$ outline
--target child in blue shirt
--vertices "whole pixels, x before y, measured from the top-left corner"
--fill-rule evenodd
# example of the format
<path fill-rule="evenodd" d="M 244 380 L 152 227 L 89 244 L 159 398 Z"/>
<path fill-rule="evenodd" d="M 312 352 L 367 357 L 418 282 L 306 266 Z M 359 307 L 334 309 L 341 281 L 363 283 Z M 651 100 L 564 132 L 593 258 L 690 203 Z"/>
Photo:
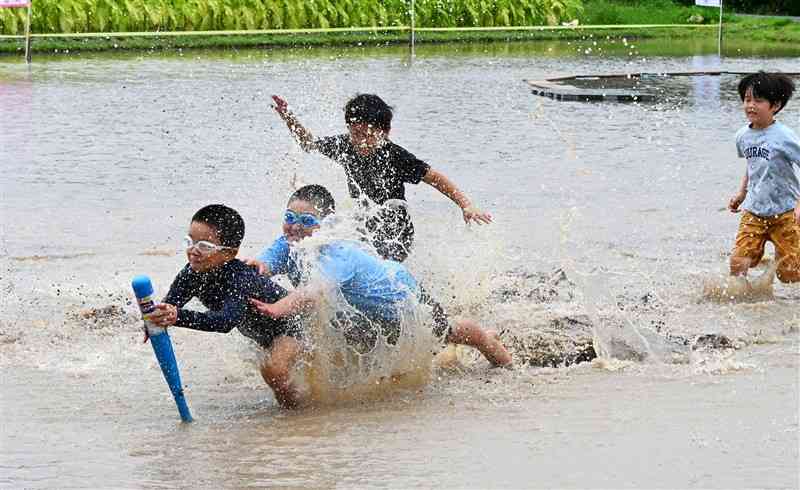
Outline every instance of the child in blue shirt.
<path fill-rule="evenodd" d="M 236 258 L 244 233 L 244 222 L 238 212 L 224 205 L 215 204 L 201 208 L 192 218 L 188 234 L 184 241 L 188 262 L 175 279 L 163 301 L 150 316 L 151 322 L 163 327 L 173 326 L 208 332 L 228 333 L 234 328 L 255 341 L 269 354 L 260 366 L 261 375 L 274 392 L 277 400 L 281 405 L 289 407 L 296 405 L 298 397 L 296 388 L 288 376 L 295 359 L 301 350 L 300 344 L 301 332 L 299 323 L 287 316 L 280 319 L 268 318 L 258 313 L 248 302 L 252 297 L 268 302 L 274 302 L 287 295 L 285 290 Z M 183 308 L 195 296 L 208 310 L 203 312 Z"/>
<path fill-rule="evenodd" d="M 797 171 L 800 167 L 800 139 L 791 129 L 775 119 L 775 115 L 786 106 L 794 91 L 794 83 L 787 75 L 761 72 L 745 76 L 740 82 L 738 89 L 749 124 L 739 130 L 736 135 L 736 144 L 739 157 L 747 158 L 747 169 L 738 192 L 729 200 L 728 207 L 731 212 L 744 211 L 740 223 L 730 264 L 731 275 L 746 275 L 748 269 L 757 265 L 763 256 L 766 241 L 771 241 L 775 248 L 777 264 L 777 277 L 783 282 L 800 282 L 800 184 Z"/>
<path fill-rule="evenodd" d="M 378 323 L 390 342 L 399 329 L 398 323 L 404 306 L 409 298 L 420 295 L 420 289 L 415 279 L 403 265 L 395 261 L 380 259 L 347 242 L 335 242 L 324 245 L 320 251 L 319 268 L 322 274 L 339 288 L 346 301 L 369 320 Z M 265 275 L 284 274 L 299 288 L 274 303 L 257 299 L 250 300 L 258 311 L 272 319 L 286 318 L 311 308 L 320 300 L 320 293 L 301 284 L 300 269 L 294 262 L 290 249 L 292 245 L 310 236 L 321 227 L 321 220 L 334 212 L 335 204 L 332 196 L 323 186 L 309 185 L 299 189 L 290 197 L 284 217 L 283 234 L 256 259 L 248 262 Z M 476 347 L 492 365 L 503 366 L 511 365 L 511 357 L 495 333 L 484 331 L 472 320 L 462 319 L 449 326 L 445 317 L 439 317 L 433 332 L 449 342 Z"/>

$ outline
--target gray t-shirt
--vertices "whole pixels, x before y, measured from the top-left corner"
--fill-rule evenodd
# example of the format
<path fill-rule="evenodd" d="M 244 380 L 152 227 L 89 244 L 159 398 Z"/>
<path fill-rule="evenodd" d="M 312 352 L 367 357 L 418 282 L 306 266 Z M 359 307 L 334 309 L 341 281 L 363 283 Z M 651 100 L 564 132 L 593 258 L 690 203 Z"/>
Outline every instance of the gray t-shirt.
<path fill-rule="evenodd" d="M 772 217 L 794 209 L 800 197 L 800 177 L 797 172 L 800 168 L 800 141 L 795 133 L 782 123 L 776 121 L 765 129 L 753 129 L 748 125 L 739 130 L 736 135 L 736 143 L 739 157 L 747 158 L 748 185 L 746 197 L 741 207 L 759 217 Z"/>

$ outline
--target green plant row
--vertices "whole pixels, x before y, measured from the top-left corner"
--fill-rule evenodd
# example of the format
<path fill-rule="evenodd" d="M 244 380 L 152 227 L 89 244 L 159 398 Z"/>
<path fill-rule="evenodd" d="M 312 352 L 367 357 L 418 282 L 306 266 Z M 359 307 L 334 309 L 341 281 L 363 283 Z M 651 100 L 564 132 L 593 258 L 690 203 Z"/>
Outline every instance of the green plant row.
<path fill-rule="evenodd" d="M 33 0 L 32 31 L 38 33 L 54 33 L 225 30 L 291 29 L 346 27 L 384 27 L 410 24 L 410 0 Z M 417 25 L 429 27 L 463 27 L 531 25 L 552 25 L 575 18 L 582 10 L 582 0 L 415 0 L 415 21 Z M 24 34 L 26 9 L 0 9 L 0 33 L 16 35 Z"/>

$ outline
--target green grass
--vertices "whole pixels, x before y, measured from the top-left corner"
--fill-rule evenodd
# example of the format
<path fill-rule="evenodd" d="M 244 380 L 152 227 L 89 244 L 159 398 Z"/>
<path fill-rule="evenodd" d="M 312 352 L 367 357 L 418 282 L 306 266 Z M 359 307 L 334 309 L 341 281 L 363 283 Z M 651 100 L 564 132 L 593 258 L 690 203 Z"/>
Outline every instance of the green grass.
<path fill-rule="evenodd" d="M 594 25 L 599 24 L 686 24 L 693 15 L 703 17 L 702 23 L 711 23 L 718 22 L 719 9 L 714 8 L 680 5 L 670 0 L 584 0 L 584 10 L 578 17 L 582 24 Z"/>
<path fill-rule="evenodd" d="M 671 0 L 584 0 L 584 8 L 579 17 L 582 24 L 637 24 L 688 23 L 692 16 L 702 16 L 701 24 L 719 24 L 719 9 L 715 8 L 681 5 Z M 723 20 L 725 27 L 726 37 L 749 40 L 788 43 L 800 42 L 800 23 L 787 19 L 755 18 L 736 15 L 724 10 Z"/>
<path fill-rule="evenodd" d="M 767 42 L 794 43 L 800 44 L 800 22 L 796 22 L 786 19 L 763 19 L 739 16 L 725 16 L 724 21 L 725 22 L 724 31 L 726 37 L 743 38 L 754 41 Z"/>

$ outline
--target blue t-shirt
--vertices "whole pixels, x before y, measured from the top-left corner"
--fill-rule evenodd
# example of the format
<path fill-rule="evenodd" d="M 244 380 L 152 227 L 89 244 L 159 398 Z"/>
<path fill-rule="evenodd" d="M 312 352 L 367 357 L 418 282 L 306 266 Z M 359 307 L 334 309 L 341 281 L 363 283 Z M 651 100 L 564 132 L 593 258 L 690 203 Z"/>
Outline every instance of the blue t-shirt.
<path fill-rule="evenodd" d="M 388 320 L 397 320 L 400 306 L 411 294 L 417 294 L 417 282 L 404 266 L 397 262 L 380 259 L 370 255 L 353 244 L 342 241 L 325 245 L 320 249 L 319 270 L 338 287 L 344 297 L 353 307 L 370 316 L 376 316 Z M 286 274 L 296 287 L 301 281 L 301 271 L 297 259 L 291 252 L 290 246 L 285 236 L 281 236 L 261 253 L 257 258 L 268 265 L 273 274 Z"/>
<path fill-rule="evenodd" d="M 753 129 L 748 125 L 739 130 L 736 135 L 736 143 L 739 156 L 747 159 L 748 184 L 746 197 L 741 207 L 757 216 L 766 217 L 776 216 L 794 209 L 800 196 L 800 179 L 796 167 L 800 168 L 800 141 L 795 133 L 782 123 L 776 121 L 765 129 Z"/>
<path fill-rule="evenodd" d="M 260 253 L 256 258 L 260 261 L 268 265 L 272 274 L 277 275 L 286 274 L 291 282 L 296 287 L 301 281 L 301 269 L 297 264 L 295 259 L 290 252 L 290 247 L 286 237 L 282 235 Z"/>

